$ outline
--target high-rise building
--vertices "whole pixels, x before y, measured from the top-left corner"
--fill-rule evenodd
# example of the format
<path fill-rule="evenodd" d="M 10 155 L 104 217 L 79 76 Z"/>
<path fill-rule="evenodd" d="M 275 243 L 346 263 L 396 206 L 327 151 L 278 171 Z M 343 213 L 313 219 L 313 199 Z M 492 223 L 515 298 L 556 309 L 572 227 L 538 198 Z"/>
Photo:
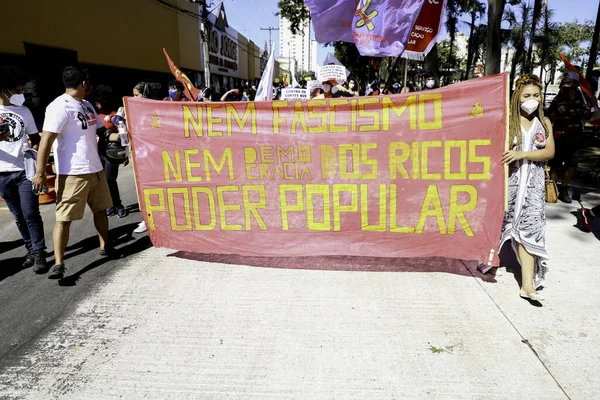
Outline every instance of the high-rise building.
<path fill-rule="evenodd" d="M 296 36 L 292 33 L 290 27 L 290 22 L 286 19 L 280 16 L 279 27 L 280 44 L 279 55 L 281 58 L 285 57 L 289 59 L 294 59 L 297 71 L 303 70 L 306 71 L 316 71 L 317 65 L 317 43 L 313 38 L 311 41 L 311 36 L 310 22 L 305 22 Z"/>

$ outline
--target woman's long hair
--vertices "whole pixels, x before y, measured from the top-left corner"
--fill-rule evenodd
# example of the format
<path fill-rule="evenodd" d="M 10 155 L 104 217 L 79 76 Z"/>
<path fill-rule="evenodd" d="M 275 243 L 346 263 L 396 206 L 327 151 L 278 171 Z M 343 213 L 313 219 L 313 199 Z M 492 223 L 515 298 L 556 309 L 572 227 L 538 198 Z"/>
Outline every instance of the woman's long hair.
<path fill-rule="evenodd" d="M 149 98 L 153 99 L 154 98 L 153 94 L 153 90 L 150 85 L 149 83 L 142 81 L 135 85 L 134 90 L 139 91 L 137 92 L 141 93 L 143 98 Z"/>
<path fill-rule="evenodd" d="M 521 110 L 520 98 L 523 90 L 526 86 L 533 85 L 537 86 L 540 90 L 541 94 L 542 87 L 540 79 L 535 75 L 526 74 L 520 77 L 516 82 L 516 88 L 512 95 L 510 104 L 509 127 L 509 143 L 510 149 L 513 149 L 515 145 L 515 137 L 517 150 L 521 150 L 522 141 L 521 124 L 520 120 Z M 544 101 L 541 95 L 540 98 L 540 103 L 537 112 L 537 117 L 545 128 L 546 139 L 548 138 L 551 127 L 547 125 L 544 117 L 543 108 Z"/>

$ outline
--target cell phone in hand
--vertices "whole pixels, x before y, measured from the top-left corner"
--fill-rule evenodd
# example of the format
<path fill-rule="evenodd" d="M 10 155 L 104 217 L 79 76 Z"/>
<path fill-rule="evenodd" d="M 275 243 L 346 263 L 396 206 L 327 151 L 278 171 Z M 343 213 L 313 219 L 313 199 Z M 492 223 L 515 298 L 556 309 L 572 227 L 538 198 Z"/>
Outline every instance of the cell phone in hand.
<path fill-rule="evenodd" d="M 48 186 L 46 185 L 45 185 L 42 190 L 42 192 L 48 194 L 49 190 Z M 34 195 L 37 195 L 36 196 L 40 194 L 40 192 L 36 191 L 35 188 L 32 187 L 32 192 L 33 190 Z"/>

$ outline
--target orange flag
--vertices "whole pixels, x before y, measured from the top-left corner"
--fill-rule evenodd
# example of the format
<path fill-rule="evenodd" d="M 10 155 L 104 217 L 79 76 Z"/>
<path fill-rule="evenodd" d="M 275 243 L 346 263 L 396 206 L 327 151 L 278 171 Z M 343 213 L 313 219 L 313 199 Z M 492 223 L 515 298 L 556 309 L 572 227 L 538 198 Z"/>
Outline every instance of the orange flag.
<path fill-rule="evenodd" d="M 584 77 L 568 60 L 563 54 L 559 52 L 559 56 L 565 65 L 568 70 L 577 73 L 579 76 L 579 81 L 581 89 L 591 98 L 595 97 L 593 93 L 590 85 Z"/>
<path fill-rule="evenodd" d="M 168 55 L 167 51 L 163 48 L 164 53 L 171 71 L 175 78 L 184 85 L 184 93 L 187 98 L 192 101 L 198 101 L 198 96 L 202 91 L 196 88 L 195 88 L 188 77 L 181 71 L 177 67 Z"/>

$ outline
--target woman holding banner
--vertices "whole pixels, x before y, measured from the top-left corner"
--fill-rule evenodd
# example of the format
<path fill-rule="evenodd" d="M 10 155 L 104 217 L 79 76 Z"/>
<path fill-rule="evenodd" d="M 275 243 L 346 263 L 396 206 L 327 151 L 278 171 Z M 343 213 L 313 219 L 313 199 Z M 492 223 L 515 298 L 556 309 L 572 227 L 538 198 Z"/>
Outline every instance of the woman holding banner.
<path fill-rule="evenodd" d="M 500 248 L 509 240 L 521 266 L 522 282 L 520 296 L 535 301 L 544 300 L 543 296 L 536 291 L 545 281 L 547 253 L 545 243 L 546 222 L 545 213 L 545 162 L 553 158 L 555 150 L 551 121 L 543 115 L 541 81 L 536 75 L 524 75 L 516 81 L 516 88 L 511 99 L 509 121 L 509 141 L 513 148 L 503 154 L 503 163 L 509 165 L 508 198 L 508 205 L 503 224 Z"/>
<path fill-rule="evenodd" d="M 137 98 L 152 98 L 152 90 L 148 82 L 139 82 L 133 89 L 133 96 Z M 133 232 L 136 233 L 143 233 L 147 231 L 147 227 L 144 219 L 140 223 Z M 139 199 L 139 194 L 137 198 Z"/>

